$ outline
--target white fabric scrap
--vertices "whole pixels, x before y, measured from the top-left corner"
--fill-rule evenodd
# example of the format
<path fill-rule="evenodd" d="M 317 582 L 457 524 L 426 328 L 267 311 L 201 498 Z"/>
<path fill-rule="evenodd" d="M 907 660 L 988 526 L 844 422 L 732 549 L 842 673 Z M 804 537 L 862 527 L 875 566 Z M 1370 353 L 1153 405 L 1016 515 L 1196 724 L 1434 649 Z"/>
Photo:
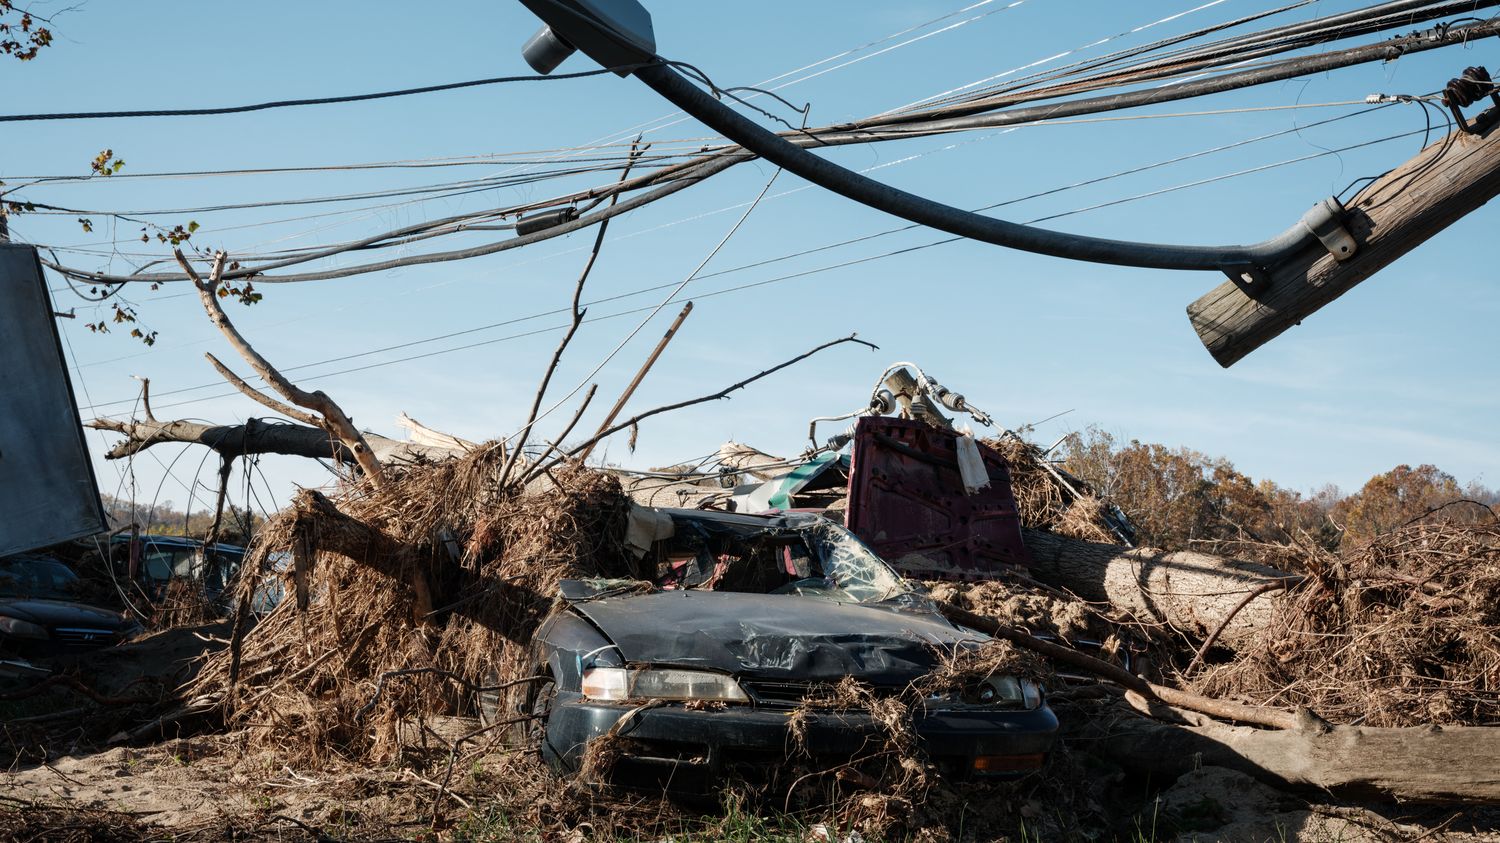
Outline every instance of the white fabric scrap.
<path fill-rule="evenodd" d="M 956 453 L 959 472 L 967 494 L 972 495 L 989 486 L 991 481 L 976 440 L 971 429 L 966 426 L 960 430 L 956 443 Z"/>

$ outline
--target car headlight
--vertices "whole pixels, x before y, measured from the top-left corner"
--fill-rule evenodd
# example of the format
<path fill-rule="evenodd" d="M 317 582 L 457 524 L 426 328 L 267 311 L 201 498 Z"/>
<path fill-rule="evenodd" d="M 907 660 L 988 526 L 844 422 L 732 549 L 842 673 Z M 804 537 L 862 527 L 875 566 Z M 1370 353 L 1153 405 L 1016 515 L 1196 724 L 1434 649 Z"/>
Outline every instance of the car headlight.
<path fill-rule="evenodd" d="M 1041 687 L 1031 680 L 1007 675 L 990 677 L 959 690 L 936 694 L 928 698 L 928 704 L 940 707 L 945 704 L 981 705 L 1000 708 L 1032 710 L 1040 707 L 1043 697 Z"/>
<path fill-rule="evenodd" d="M 1038 685 L 1031 680 L 1010 676 L 993 676 L 981 682 L 974 692 L 975 702 L 1010 707 L 1015 707 L 1031 710 L 1041 706 L 1041 691 Z"/>
<path fill-rule="evenodd" d="M 582 693 L 591 700 L 620 701 L 631 699 L 704 700 L 745 703 L 750 700 L 737 682 L 727 675 L 703 671 L 662 668 L 629 669 L 621 668 L 591 668 L 584 671 L 582 677 Z"/>
<path fill-rule="evenodd" d="M 39 625 L 13 617 L 0 615 L 0 632 L 17 638 L 40 639 L 45 639 L 49 638 L 47 631 Z"/>

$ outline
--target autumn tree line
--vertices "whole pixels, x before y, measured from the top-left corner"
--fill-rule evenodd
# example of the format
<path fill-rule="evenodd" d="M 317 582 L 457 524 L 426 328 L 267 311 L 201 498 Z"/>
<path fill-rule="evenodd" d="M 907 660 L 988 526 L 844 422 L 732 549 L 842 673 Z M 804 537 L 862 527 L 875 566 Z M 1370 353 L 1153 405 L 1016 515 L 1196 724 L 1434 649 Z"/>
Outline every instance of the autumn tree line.
<path fill-rule="evenodd" d="M 1354 546 L 1415 521 L 1440 518 L 1453 524 L 1495 521 L 1500 493 L 1473 481 L 1464 486 L 1452 475 L 1432 465 L 1400 465 L 1370 478 L 1359 490 L 1347 494 L 1332 484 L 1307 493 L 1283 487 L 1270 480 L 1255 480 L 1236 469 L 1230 460 L 1190 449 L 1132 440 L 1123 443 L 1107 432 L 1092 427 L 1067 437 L 1052 454 L 1067 470 L 1091 484 L 1098 493 L 1115 501 L 1130 517 L 1138 530 L 1138 544 L 1173 549 L 1197 549 L 1284 564 L 1299 552 L 1314 549 L 1332 551 Z"/>

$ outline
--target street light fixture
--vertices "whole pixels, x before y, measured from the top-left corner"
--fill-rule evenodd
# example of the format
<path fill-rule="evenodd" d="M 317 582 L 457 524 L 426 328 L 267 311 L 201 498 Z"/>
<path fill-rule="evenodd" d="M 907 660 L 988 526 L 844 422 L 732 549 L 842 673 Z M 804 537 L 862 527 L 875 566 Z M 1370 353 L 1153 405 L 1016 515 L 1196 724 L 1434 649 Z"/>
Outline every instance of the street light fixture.
<path fill-rule="evenodd" d="M 523 45 L 522 54 L 529 65 L 539 74 L 548 74 L 579 49 L 605 68 L 614 70 L 620 76 L 627 76 L 635 67 L 655 60 L 655 40 L 650 13 L 636 0 L 520 0 L 524 5 L 545 22 L 544 26 Z"/>

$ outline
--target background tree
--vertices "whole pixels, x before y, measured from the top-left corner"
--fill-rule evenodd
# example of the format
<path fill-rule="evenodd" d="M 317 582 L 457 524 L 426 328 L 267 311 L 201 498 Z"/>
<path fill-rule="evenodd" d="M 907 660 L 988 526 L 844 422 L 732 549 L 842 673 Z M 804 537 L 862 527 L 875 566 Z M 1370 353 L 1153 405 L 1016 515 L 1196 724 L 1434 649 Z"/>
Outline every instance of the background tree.
<path fill-rule="evenodd" d="M 1060 448 L 1064 466 L 1118 504 L 1135 522 L 1141 544 L 1175 549 L 1195 547 L 1278 565 L 1293 557 L 1278 548 L 1292 543 L 1330 550 L 1356 546 L 1418 518 L 1428 517 L 1456 523 L 1473 523 L 1496 518 L 1493 507 L 1500 502 L 1500 494 L 1475 481 L 1462 487 L 1454 477 L 1432 465 L 1401 465 L 1370 479 L 1357 493 L 1345 496 L 1337 486 L 1328 485 L 1307 494 L 1244 475 L 1227 459 L 1209 456 L 1195 450 L 1133 440 L 1123 445 L 1107 432 L 1092 427 L 1069 437 Z"/>

